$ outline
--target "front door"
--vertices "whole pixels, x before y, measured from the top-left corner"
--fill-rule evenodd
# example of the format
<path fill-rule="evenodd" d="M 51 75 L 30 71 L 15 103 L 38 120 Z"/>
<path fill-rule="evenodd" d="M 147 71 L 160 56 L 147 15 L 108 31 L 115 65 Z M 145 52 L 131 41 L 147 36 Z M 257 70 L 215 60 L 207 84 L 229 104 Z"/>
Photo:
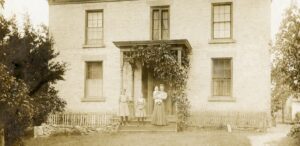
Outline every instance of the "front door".
<path fill-rule="evenodd" d="M 143 95 L 147 103 L 146 104 L 146 112 L 149 117 L 152 113 L 154 105 L 153 95 L 153 91 L 155 86 L 158 86 L 162 83 L 158 81 L 153 79 L 153 72 L 148 70 L 147 68 L 143 67 L 142 74 L 142 87 Z M 168 92 L 168 98 L 164 101 L 166 114 L 169 115 L 174 115 L 175 113 L 175 107 L 173 102 L 169 95 L 169 88 L 166 84 L 165 86 L 165 91 Z"/>

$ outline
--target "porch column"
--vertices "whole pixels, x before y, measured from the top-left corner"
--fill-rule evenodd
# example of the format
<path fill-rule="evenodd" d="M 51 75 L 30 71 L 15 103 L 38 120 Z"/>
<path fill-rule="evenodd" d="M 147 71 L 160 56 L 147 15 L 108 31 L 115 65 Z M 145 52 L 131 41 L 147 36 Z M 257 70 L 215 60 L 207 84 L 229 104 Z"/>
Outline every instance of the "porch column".
<path fill-rule="evenodd" d="M 138 100 L 139 96 L 141 96 L 142 92 L 142 67 L 141 63 L 137 63 L 136 66 L 135 70 L 134 71 L 134 98 L 135 102 L 137 98 Z"/>
<path fill-rule="evenodd" d="M 181 58 L 182 54 L 182 50 L 181 49 L 177 51 L 178 55 L 177 53 L 178 60 L 178 62 L 181 66 L 182 62 Z"/>
<path fill-rule="evenodd" d="M 123 89 L 126 89 L 126 95 L 130 98 L 128 99 L 132 101 L 133 99 L 133 91 L 132 93 L 133 89 L 132 91 L 133 87 L 133 70 L 129 62 L 127 61 L 126 60 L 123 64 Z"/>
<path fill-rule="evenodd" d="M 120 95 L 123 89 L 123 58 L 124 60 L 123 55 L 123 51 L 120 51 L 120 81 L 121 79 L 120 88 Z"/>

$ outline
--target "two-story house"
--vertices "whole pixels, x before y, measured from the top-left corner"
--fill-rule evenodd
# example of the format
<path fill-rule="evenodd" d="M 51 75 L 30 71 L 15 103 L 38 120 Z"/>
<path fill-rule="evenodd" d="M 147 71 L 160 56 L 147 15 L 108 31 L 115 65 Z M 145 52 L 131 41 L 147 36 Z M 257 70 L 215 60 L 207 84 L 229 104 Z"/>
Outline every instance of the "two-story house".
<path fill-rule="evenodd" d="M 188 86 L 186 90 L 191 104 L 192 117 L 204 118 L 202 112 L 210 112 L 221 115 L 235 113 L 235 117 L 251 115 L 248 119 L 252 119 L 257 115 L 269 116 L 270 110 L 270 56 L 269 52 L 270 30 L 270 14 L 271 0 L 49 0 L 49 25 L 51 34 L 54 38 L 55 42 L 54 48 L 60 52 L 59 59 L 67 63 L 68 67 L 64 81 L 58 83 L 59 95 L 67 101 L 67 111 L 76 112 L 118 112 L 120 89 L 127 89 L 127 94 L 135 101 L 138 92 L 142 90 L 144 95 L 147 99 L 147 114 L 151 114 L 152 105 L 151 94 L 155 83 L 143 68 L 133 70 L 128 62 L 124 62 L 124 52 L 138 44 L 155 44 L 165 42 L 175 47 L 190 50 L 191 67 L 189 73 Z M 168 114 L 176 114 L 171 104 L 167 110 Z"/>

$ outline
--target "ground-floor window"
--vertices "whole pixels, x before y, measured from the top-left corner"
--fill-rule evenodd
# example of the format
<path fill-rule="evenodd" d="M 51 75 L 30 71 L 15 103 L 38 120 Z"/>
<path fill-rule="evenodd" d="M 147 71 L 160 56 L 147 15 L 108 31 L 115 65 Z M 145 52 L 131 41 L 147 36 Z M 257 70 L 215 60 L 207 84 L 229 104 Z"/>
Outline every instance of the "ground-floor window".
<path fill-rule="evenodd" d="M 85 97 L 88 98 L 102 98 L 103 90 L 103 63 L 101 62 L 86 62 L 86 66 L 85 81 Z"/>
<path fill-rule="evenodd" d="M 231 96 L 232 88 L 232 62 L 231 64 L 232 59 L 230 58 L 213 58 L 212 60 L 213 64 L 212 75 L 212 92 L 213 96 Z"/>

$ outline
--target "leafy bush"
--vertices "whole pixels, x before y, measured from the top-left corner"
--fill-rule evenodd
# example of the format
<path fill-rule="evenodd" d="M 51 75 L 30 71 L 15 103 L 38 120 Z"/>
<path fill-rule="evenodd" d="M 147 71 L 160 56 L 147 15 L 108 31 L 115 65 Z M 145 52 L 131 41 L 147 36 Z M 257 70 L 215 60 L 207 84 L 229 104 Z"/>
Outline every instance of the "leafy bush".
<path fill-rule="evenodd" d="M 6 20 L 0 13 L 0 64 L 2 64 L 0 72 L 0 114 L 2 126 L 5 128 L 5 138 L 7 146 L 13 145 L 20 142 L 21 138 L 24 134 L 24 130 L 29 126 L 34 126 L 39 125 L 45 121 L 50 113 L 63 111 L 66 102 L 57 96 L 57 91 L 53 86 L 57 81 L 62 80 L 66 65 L 63 63 L 56 61 L 55 59 L 59 54 L 54 51 L 53 47 L 53 41 L 49 34 L 47 27 L 43 26 L 38 29 L 33 28 L 28 18 L 25 20 L 24 27 L 21 31 L 18 29 L 16 20 L 14 19 Z"/>
<path fill-rule="evenodd" d="M 289 136 L 293 137 L 294 139 L 299 140 L 300 143 L 300 112 L 298 112 L 295 114 L 295 118 L 294 121 L 295 125 L 293 125 L 290 131 Z"/>
<path fill-rule="evenodd" d="M 300 143 L 300 124 L 299 123 L 294 125 L 293 125 L 290 131 L 289 136 L 290 136 L 299 141 Z"/>
<path fill-rule="evenodd" d="M 184 93 L 183 96 L 177 98 L 177 120 L 178 118 L 177 125 L 178 131 L 183 131 L 186 127 L 187 129 L 188 123 L 187 123 L 188 121 L 189 116 L 190 118 L 190 113 L 189 111 L 190 107 L 190 103 L 187 97 L 187 95 L 186 97 Z"/>
<path fill-rule="evenodd" d="M 297 112 L 295 115 L 294 123 L 299 124 L 300 124 L 300 112 Z"/>
<path fill-rule="evenodd" d="M 21 141 L 20 137 L 23 136 L 23 131 L 30 125 L 32 121 L 33 111 L 33 105 L 31 104 L 33 99 L 28 95 L 28 90 L 24 82 L 13 77 L 9 73 L 4 65 L 0 64 L 0 89 L 1 93 L 0 100 L 0 118 L 1 128 L 3 128 L 5 132 L 5 137 L 6 145 L 10 145 L 13 143 L 18 143 Z"/>

